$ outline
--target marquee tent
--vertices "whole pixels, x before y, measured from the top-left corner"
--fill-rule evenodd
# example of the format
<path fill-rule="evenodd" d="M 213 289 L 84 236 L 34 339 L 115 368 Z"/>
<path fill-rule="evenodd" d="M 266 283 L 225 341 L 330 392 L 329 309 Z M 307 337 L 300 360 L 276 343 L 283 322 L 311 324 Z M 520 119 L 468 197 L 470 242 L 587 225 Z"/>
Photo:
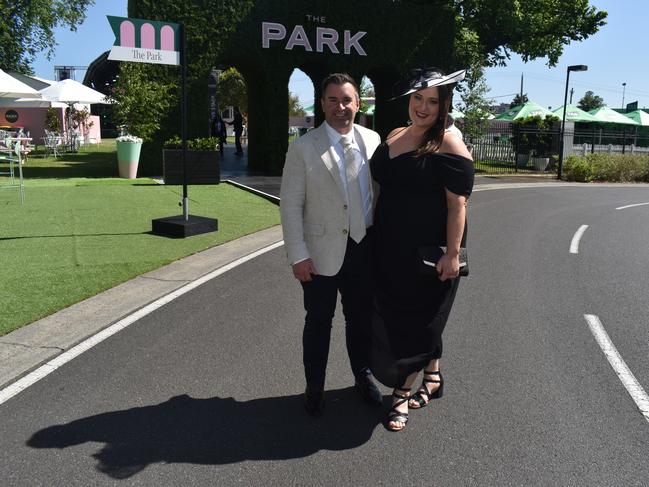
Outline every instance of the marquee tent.
<path fill-rule="evenodd" d="M 642 110 L 637 110 L 624 114 L 627 117 L 633 120 L 642 126 L 649 126 L 649 114 Z"/>
<path fill-rule="evenodd" d="M 568 104 L 566 110 L 566 116 L 565 120 L 571 122 L 596 122 L 598 121 L 594 116 L 587 112 L 574 105 Z M 563 114 L 563 105 L 552 112 L 562 120 Z"/>
<path fill-rule="evenodd" d="M 552 116 L 556 116 L 551 111 L 532 101 L 529 101 L 521 105 L 516 106 L 495 117 L 495 120 L 511 121 L 534 116 L 539 116 L 543 118 L 549 115 Z"/>
<path fill-rule="evenodd" d="M 638 126 L 639 125 L 636 121 L 607 107 L 600 107 L 600 108 L 592 110 L 589 113 L 595 117 L 597 122 L 618 124 Z"/>

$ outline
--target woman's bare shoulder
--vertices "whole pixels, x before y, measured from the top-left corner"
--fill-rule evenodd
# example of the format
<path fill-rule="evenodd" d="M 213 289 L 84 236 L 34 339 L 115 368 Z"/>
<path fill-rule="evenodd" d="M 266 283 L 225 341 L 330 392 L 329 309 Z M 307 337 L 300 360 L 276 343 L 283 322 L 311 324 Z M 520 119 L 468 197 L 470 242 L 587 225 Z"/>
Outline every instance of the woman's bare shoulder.
<path fill-rule="evenodd" d="M 407 129 L 409 127 L 399 127 L 394 129 L 387 135 L 386 140 L 387 141 L 388 141 L 393 138 L 400 133 Z"/>

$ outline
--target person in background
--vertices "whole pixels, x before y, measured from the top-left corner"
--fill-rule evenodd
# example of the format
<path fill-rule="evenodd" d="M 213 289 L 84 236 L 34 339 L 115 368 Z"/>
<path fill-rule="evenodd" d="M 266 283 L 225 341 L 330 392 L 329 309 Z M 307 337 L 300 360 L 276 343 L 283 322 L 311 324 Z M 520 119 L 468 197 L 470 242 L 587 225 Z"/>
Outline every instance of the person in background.
<path fill-rule="evenodd" d="M 449 113 L 447 116 L 447 122 L 446 131 L 447 133 L 451 133 L 456 136 L 459 140 L 463 141 L 463 135 L 461 131 L 455 124 L 455 120 L 453 116 Z"/>
<path fill-rule="evenodd" d="M 236 150 L 236 155 L 243 155 L 243 151 L 241 141 L 241 137 L 243 133 L 243 116 L 238 106 L 233 107 L 234 113 L 233 118 L 233 122 L 229 123 L 234 127 L 235 142 Z"/>
<path fill-rule="evenodd" d="M 224 149 L 224 145 L 226 142 L 227 134 L 227 130 L 226 123 L 221 117 L 219 113 L 217 113 L 214 118 L 212 122 L 212 136 L 217 138 L 218 142 L 218 149 L 222 156 L 223 155 Z"/>

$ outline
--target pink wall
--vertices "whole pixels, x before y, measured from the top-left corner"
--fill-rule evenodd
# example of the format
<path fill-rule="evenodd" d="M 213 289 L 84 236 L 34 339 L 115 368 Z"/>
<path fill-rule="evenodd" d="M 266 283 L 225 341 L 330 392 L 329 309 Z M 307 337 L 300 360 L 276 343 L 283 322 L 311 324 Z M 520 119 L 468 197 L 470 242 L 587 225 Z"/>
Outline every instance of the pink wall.
<path fill-rule="evenodd" d="M 40 145 L 44 143 L 42 139 L 45 135 L 44 122 L 47 110 L 47 108 L 24 108 L 0 107 L 0 125 L 18 126 L 24 128 L 29 131 L 34 143 Z M 88 137 L 99 142 L 101 141 L 100 130 L 100 120 L 99 116 L 90 115 L 90 121 L 94 124 L 90 127 Z M 5 114 L 8 110 L 12 110 L 18 113 L 19 117 L 17 121 L 13 123 L 9 123 L 5 118 Z M 65 131 L 64 108 L 56 108 L 63 129 Z"/>

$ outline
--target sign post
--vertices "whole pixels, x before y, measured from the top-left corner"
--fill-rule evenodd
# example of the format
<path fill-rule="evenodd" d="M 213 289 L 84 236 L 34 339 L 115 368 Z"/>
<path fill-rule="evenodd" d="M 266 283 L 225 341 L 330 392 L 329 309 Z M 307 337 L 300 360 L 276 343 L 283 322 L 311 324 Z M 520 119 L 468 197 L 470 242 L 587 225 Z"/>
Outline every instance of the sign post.
<path fill-rule="evenodd" d="M 186 34 L 184 24 L 129 18 L 107 16 L 116 38 L 108 57 L 111 60 L 171 65 L 180 65 L 182 81 L 181 88 L 181 126 L 182 148 L 183 195 L 181 204 L 183 209 L 183 215 L 160 218 L 152 220 L 152 233 L 159 235 L 182 238 L 218 230 L 218 220 L 189 214 L 188 201 L 186 156 L 187 148 L 187 81 Z"/>

